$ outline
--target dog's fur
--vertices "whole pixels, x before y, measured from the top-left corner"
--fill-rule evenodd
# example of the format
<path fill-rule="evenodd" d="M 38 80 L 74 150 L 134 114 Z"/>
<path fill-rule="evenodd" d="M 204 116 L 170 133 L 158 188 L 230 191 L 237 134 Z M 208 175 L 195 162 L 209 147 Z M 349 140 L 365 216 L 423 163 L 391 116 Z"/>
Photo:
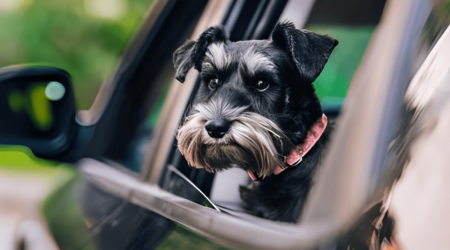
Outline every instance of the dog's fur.
<path fill-rule="evenodd" d="M 303 144 L 309 130 L 322 116 L 322 110 L 312 83 L 320 74 L 338 41 L 326 35 L 321 35 L 305 30 L 297 30 L 292 23 L 284 22 L 276 25 L 269 40 L 259 40 L 230 42 L 221 26 L 213 26 L 204 31 L 197 41 L 188 41 L 173 54 L 177 80 L 184 82 L 187 73 L 193 66 L 200 72 L 202 81 L 197 93 L 178 132 L 178 147 L 191 166 L 205 169 L 211 173 L 234 167 L 252 171 L 264 179 L 248 187 L 241 187 L 241 193 L 246 209 L 251 213 L 267 219 L 290 222 L 294 222 L 298 219 L 311 184 L 312 177 L 320 160 L 320 154 L 328 136 L 329 128 L 298 166 L 287 169 L 277 176 L 272 174 L 277 166 L 284 165 L 282 156 L 287 156 L 294 148 Z M 223 138 L 213 138 L 205 131 L 205 123 L 218 118 L 226 121 L 230 126 Z M 265 91 L 259 91 L 256 86 L 259 80 L 270 84 Z"/>

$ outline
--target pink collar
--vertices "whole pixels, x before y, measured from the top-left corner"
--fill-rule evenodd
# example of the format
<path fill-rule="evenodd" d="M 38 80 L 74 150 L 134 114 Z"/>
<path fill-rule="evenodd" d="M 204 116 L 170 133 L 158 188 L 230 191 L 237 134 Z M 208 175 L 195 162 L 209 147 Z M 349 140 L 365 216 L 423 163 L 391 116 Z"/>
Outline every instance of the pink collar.
<path fill-rule="evenodd" d="M 320 138 L 324 131 L 327 125 L 327 118 L 324 114 L 312 127 L 308 132 L 307 137 L 303 145 L 297 146 L 297 148 L 292 151 L 290 155 L 284 158 L 285 166 L 277 166 L 273 173 L 277 175 L 284 171 L 287 168 L 296 166 L 302 162 L 303 156 L 307 154 L 310 150 L 317 142 Z M 251 179 L 255 181 L 259 179 L 251 170 L 246 170 Z"/>

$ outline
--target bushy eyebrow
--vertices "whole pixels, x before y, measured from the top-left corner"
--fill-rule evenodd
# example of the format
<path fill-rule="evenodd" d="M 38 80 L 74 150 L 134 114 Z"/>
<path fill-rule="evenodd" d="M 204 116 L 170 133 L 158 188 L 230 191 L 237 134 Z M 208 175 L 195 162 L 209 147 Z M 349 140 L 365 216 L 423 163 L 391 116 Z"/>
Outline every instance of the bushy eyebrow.
<path fill-rule="evenodd" d="M 202 71 L 206 67 L 208 71 L 210 67 L 211 68 L 215 70 L 223 71 L 230 67 L 230 66 L 232 62 L 232 57 L 225 51 L 223 43 L 214 43 L 209 46 L 207 51 L 205 55 L 205 59 L 202 65 Z"/>
<path fill-rule="evenodd" d="M 260 52 L 255 51 L 253 47 L 250 47 L 241 57 L 240 63 L 240 67 L 239 68 L 243 69 L 246 74 L 250 74 L 253 75 L 255 74 L 257 70 L 273 71 L 277 71 L 277 67 L 268 56 Z"/>

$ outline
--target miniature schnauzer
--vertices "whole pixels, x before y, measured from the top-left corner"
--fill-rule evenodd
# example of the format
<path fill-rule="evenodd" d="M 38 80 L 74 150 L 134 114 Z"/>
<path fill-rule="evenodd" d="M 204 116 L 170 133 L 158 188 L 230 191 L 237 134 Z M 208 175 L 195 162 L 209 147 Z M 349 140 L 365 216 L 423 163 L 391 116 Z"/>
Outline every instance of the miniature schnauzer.
<path fill-rule="evenodd" d="M 184 82 L 187 72 L 193 67 L 201 73 L 201 84 L 189 110 L 178 131 L 177 137 L 179 149 L 191 166 L 214 172 L 236 167 L 246 170 L 255 183 L 240 189 L 245 209 L 256 216 L 278 221 L 295 222 L 299 217 L 312 183 L 312 179 L 319 162 L 321 152 L 328 138 L 327 119 L 323 113 L 312 83 L 320 74 L 338 41 L 326 35 L 320 35 L 307 30 L 298 30 L 291 22 L 283 22 L 276 25 L 269 40 L 258 40 L 230 42 L 221 26 L 213 26 L 204 31 L 197 41 L 188 41 L 173 53 L 177 80 Z"/>

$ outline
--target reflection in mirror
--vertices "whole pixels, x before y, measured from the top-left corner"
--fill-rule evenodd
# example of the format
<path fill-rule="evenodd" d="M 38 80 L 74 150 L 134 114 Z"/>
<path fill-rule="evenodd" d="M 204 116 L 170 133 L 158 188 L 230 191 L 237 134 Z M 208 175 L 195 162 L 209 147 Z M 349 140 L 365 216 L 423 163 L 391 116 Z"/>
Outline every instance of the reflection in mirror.
<path fill-rule="evenodd" d="M 0 121 L 0 144 L 19 145 L 24 145 L 29 147 L 36 155 L 47 156 L 59 154 L 67 148 L 74 134 L 73 130 L 75 109 L 72 89 L 69 77 L 67 73 L 59 69 L 53 68 L 7 68 L 0 71 Z"/>

